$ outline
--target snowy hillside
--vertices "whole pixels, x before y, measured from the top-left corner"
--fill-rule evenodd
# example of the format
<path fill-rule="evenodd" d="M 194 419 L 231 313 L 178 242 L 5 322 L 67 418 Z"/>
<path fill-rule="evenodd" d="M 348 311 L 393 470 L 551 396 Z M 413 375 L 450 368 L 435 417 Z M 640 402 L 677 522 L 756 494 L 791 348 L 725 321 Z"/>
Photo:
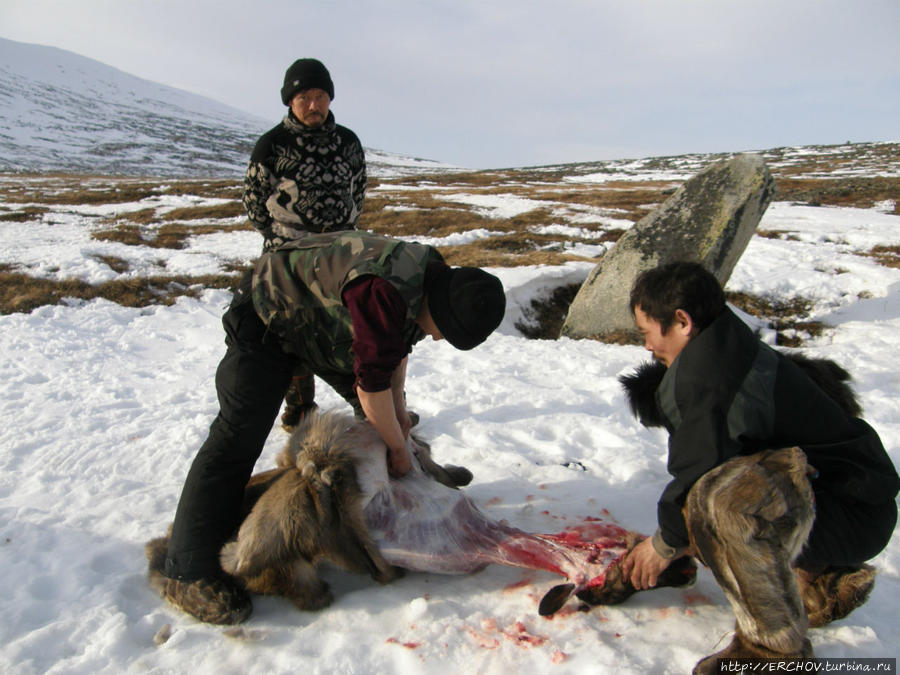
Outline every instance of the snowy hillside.
<path fill-rule="evenodd" d="M 0 39 L 0 171 L 54 172 L 154 176 L 232 176 L 242 174 L 257 137 L 279 120 L 265 120 L 189 92 L 151 82 L 65 50 Z M 445 169 L 446 165 L 367 149 L 371 176 L 395 175 L 413 171 Z"/>

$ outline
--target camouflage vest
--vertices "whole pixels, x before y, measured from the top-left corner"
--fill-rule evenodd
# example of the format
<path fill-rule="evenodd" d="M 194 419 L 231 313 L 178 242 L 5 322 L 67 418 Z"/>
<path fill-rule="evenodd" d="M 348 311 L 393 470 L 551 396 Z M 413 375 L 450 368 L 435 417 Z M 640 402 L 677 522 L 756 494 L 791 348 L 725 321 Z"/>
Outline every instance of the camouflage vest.
<path fill-rule="evenodd" d="M 421 339 L 422 333 L 415 321 L 424 299 L 424 276 L 429 263 L 443 259 L 433 247 L 356 231 L 342 231 L 309 236 L 285 244 L 261 257 L 253 273 L 252 292 L 254 306 L 261 319 L 280 339 L 284 347 L 294 352 L 315 370 L 328 370 L 346 373 L 353 373 L 353 355 L 351 349 L 353 334 L 349 310 L 343 305 L 341 293 L 348 283 L 364 275 L 373 275 L 384 279 L 397 289 L 408 307 L 401 331 L 407 345 Z"/>

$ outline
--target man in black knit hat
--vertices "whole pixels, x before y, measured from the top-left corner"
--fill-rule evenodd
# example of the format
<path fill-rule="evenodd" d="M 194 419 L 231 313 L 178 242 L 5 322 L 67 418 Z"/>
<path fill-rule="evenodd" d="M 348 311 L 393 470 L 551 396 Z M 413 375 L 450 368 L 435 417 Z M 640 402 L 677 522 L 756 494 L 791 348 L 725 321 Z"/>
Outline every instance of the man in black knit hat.
<path fill-rule="evenodd" d="M 245 176 L 243 200 L 250 222 L 264 237 L 264 252 L 309 234 L 354 229 L 362 209 L 367 179 L 364 150 L 357 136 L 349 129 L 335 123 L 334 115 L 329 109 L 334 96 L 334 87 L 329 71 L 319 60 L 304 57 L 295 61 L 286 71 L 280 99 L 289 108 L 283 120 L 259 139 L 251 156 Z M 314 379 L 311 373 L 300 371 L 294 374 L 285 397 L 285 412 L 281 420 L 286 428 L 292 428 L 314 404 Z"/>
<path fill-rule="evenodd" d="M 188 473 L 175 516 L 165 561 L 150 557 L 150 582 L 174 605 L 202 621 L 221 624 L 239 623 L 248 617 L 253 607 L 246 591 L 220 568 L 219 550 L 240 525 L 244 489 L 276 417 L 284 388 L 298 364 L 323 377 L 355 407 L 359 407 L 385 443 L 389 472 L 400 477 L 411 469 L 406 442 L 412 423 L 403 397 L 408 356 L 415 344 L 428 335 L 465 351 L 480 345 L 499 325 L 505 312 L 505 296 L 500 279 L 476 267 L 447 267 L 438 251 L 431 246 L 353 231 L 311 235 L 264 254 L 242 281 L 223 320 L 228 348 L 215 375 L 220 410 Z M 472 475 L 463 469 L 450 478 L 459 485 L 467 483 Z"/>

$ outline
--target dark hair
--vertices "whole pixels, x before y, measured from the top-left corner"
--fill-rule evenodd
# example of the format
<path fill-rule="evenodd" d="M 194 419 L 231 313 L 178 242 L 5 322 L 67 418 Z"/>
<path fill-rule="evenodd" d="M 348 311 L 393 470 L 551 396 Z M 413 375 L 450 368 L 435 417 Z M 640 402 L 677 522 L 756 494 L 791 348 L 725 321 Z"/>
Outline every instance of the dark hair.
<path fill-rule="evenodd" d="M 649 317 L 659 322 L 664 335 L 674 320 L 676 310 L 681 309 L 689 314 L 694 324 L 699 330 L 703 330 L 725 310 L 725 300 L 722 288 L 715 276 L 698 263 L 688 262 L 673 262 L 645 271 L 639 275 L 635 281 L 630 294 L 630 309 L 633 315 L 637 306 Z"/>

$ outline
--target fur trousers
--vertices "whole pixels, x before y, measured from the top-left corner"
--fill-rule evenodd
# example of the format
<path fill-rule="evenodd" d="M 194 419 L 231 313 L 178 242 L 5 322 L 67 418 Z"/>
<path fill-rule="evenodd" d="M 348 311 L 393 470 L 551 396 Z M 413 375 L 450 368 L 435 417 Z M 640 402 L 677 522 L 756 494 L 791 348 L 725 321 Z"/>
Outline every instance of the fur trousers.
<path fill-rule="evenodd" d="M 761 647 L 772 656 L 804 654 L 809 651 L 807 615 L 792 565 L 807 539 L 814 520 L 814 500 L 804 453 L 798 448 L 789 448 L 733 458 L 705 474 L 691 489 L 684 510 L 692 545 L 701 559 L 711 570 L 736 614 L 736 635 L 745 642 Z"/>

